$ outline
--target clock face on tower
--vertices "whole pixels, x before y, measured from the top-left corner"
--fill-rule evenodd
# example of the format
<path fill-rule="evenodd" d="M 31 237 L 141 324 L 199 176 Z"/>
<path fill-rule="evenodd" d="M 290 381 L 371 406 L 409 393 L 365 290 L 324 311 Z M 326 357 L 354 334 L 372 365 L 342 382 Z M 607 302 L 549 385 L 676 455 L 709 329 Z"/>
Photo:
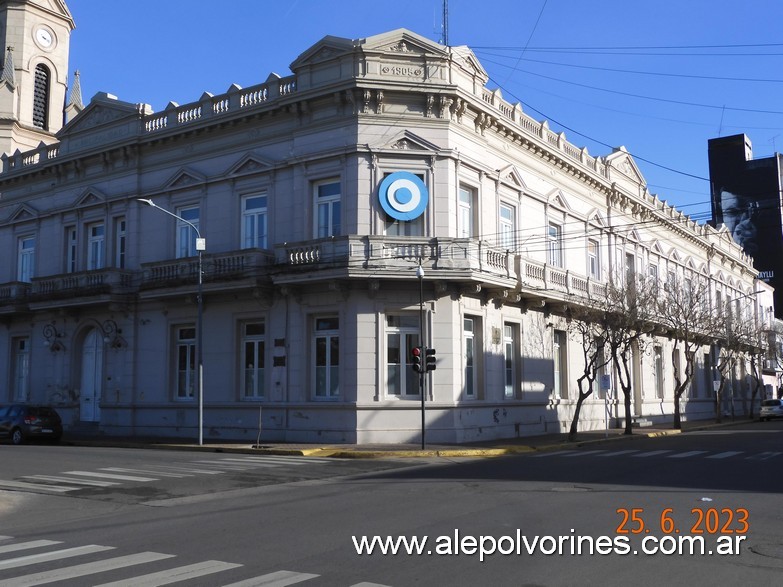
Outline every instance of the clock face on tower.
<path fill-rule="evenodd" d="M 49 49 L 53 46 L 55 38 L 53 32 L 45 26 L 40 26 L 35 29 L 34 38 L 37 44 L 43 49 Z"/>

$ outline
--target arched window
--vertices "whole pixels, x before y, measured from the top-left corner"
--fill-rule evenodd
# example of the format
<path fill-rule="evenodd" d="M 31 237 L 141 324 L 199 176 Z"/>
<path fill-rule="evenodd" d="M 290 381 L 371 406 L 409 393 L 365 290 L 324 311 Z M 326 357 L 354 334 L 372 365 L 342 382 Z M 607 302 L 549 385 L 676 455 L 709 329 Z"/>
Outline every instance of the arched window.
<path fill-rule="evenodd" d="M 33 102 L 33 122 L 34 126 L 41 129 L 48 130 L 48 108 L 50 89 L 50 70 L 45 66 L 40 64 L 35 67 L 35 80 Z"/>

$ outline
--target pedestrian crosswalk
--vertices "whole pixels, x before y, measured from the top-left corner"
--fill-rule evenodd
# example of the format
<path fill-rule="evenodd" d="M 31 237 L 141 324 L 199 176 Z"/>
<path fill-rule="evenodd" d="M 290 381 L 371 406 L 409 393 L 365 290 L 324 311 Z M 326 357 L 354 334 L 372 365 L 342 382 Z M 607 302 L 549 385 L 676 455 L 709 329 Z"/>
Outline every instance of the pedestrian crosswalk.
<path fill-rule="evenodd" d="M 30 491 L 54 494 L 63 494 L 86 489 L 107 489 L 125 485 L 154 482 L 169 479 L 185 479 L 204 475 L 208 476 L 257 470 L 266 471 L 303 467 L 310 465 L 326 465 L 336 463 L 335 459 L 320 457 L 307 457 L 276 455 L 236 455 L 215 458 L 195 459 L 175 464 L 156 465 L 147 463 L 142 467 L 123 466 L 103 467 L 92 470 L 69 470 L 53 473 L 49 472 L 22 476 L 11 480 L 0 479 L 0 490 Z"/>
<path fill-rule="evenodd" d="M 702 458 L 716 460 L 739 458 L 754 461 L 764 461 L 771 460 L 783 455 L 783 451 L 767 451 L 756 453 L 751 453 L 744 451 L 728 451 L 716 452 L 705 450 L 690 450 L 686 451 L 664 450 L 641 450 L 637 449 L 611 450 L 606 449 L 600 450 L 573 450 L 547 451 L 529 455 L 532 458 L 591 458 L 595 457 L 602 458 L 623 457 L 644 459 L 657 457 L 669 459 L 685 459 Z"/>
<path fill-rule="evenodd" d="M 121 554 L 115 547 L 95 544 L 67 547 L 62 542 L 55 540 L 44 540 L 16 541 L 11 536 L 0 536 L 0 587 L 28 587 L 76 580 L 98 587 L 149 587 L 173 584 L 213 585 L 221 587 L 284 587 L 305 582 L 321 576 L 313 573 L 281 570 L 236 580 L 237 571 L 241 572 L 242 564 L 217 560 L 209 560 L 178 564 L 176 555 L 149 551 Z M 349 587 L 389 587 L 375 583 L 360 582 Z M 233 572 L 232 579 L 221 580 L 220 573 Z"/>

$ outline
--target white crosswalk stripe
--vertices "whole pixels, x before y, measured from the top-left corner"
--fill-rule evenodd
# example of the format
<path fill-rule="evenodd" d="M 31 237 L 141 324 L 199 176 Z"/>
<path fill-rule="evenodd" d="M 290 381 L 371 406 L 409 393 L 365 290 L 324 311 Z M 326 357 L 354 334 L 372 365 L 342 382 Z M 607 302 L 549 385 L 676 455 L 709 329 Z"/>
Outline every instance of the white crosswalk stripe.
<path fill-rule="evenodd" d="M 57 493 L 64 493 L 81 489 L 84 489 L 81 487 L 67 486 L 57 486 L 38 483 L 32 483 L 20 481 L 0 480 L 0 489 L 22 490 L 45 491 L 49 491 Z"/>
<path fill-rule="evenodd" d="M 139 576 L 129 578 L 108 583 L 104 583 L 95 587 L 156 587 L 212 574 L 239 567 L 243 565 L 212 560 L 193 564 Z"/>
<path fill-rule="evenodd" d="M 664 454 L 672 452 L 671 450 L 658 450 L 656 451 L 651 451 L 633 455 L 632 459 L 633 458 L 647 458 Z"/>
<path fill-rule="evenodd" d="M 542 457 L 561 456 L 567 454 L 578 452 L 579 451 L 571 450 L 565 450 L 561 451 L 551 452 L 546 452 L 541 454 L 533 455 L 534 457 L 538 457 L 538 458 Z"/>
<path fill-rule="evenodd" d="M 0 577 L 0 587 L 30 587 L 52 583 L 80 579 L 82 583 L 102 587 L 157 587 L 192 580 L 201 580 L 200 584 L 221 585 L 225 587 L 286 587 L 317 578 L 318 574 L 281 570 L 224 584 L 215 578 L 219 573 L 241 568 L 243 564 L 213 560 L 207 560 L 163 569 L 159 563 L 157 570 L 102 582 L 95 578 L 86 578 L 110 572 L 116 577 L 122 568 L 133 574 L 144 565 L 174 559 L 176 555 L 154 552 L 142 552 L 54 568 L 48 565 L 41 572 L 29 568 L 27 573 L 11 577 L 7 575 Z M 42 539 L 30 541 L 14 542 L 12 536 L 0 536 L 0 542 L 9 544 L 0 544 L 0 571 L 5 571 L 59 561 L 64 559 L 115 550 L 112 546 L 88 545 L 49 551 L 3 559 L 3 555 L 41 549 L 63 544 L 59 541 Z M 361 582 L 351 587 L 389 587 L 378 583 Z"/>
<path fill-rule="evenodd" d="M 62 474 L 68 475 L 92 477 L 96 477 L 100 479 L 112 479 L 125 481 L 146 482 L 157 481 L 157 478 L 153 478 L 106 473 L 86 471 L 67 471 Z"/>
<path fill-rule="evenodd" d="M 604 450 L 592 450 L 590 451 L 584 451 L 569 455 L 562 455 L 566 458 L 572 458 L 584 456 L 588 455 L 591 456 L 597 456 L 601 453 L 607 452 Z"/>
<path fill-rule="evenodd" d="M 595 456 L 604 457 L 613 457 L 623 455 L 627 455 L 639 452 L 638 450 L 634 449 L 630 449 L 624 450 L 615 451 Z"/>
<path fill-rule="evenodd" d="M 145 563 L 157 561 L 173 557 L 173 555 L 151 552 L 144 552 L 136 554 L 121 556 L 88 563 L 44 571 L 16 577 L 0 582 L 0 587 L 30 587 L 43 584 L 71 579 Z"/>
<path fill-rule="evenodd" d="M 278 571 L 276 572 L 256 577 L 225 585 L 222 587 L 284 587 L 305 581 L 320 576 L 315 574 L 303 573 L 299 573 L 288 571 Z"/>
<path fill-rule="evenodd" d="M 672 455 L 668 455 L 667 459 L 668 458 L 689 458 L 689 457 L 707 453 L 709 451 L 697 450 L 689 451 Z"/>
<path fill-rule="evenodd" d="M 768 460 L 783 454 L 783 453 L 779 452 L 770 451 L 766 451 L 761 453 L 747 457 L 745 458 L 748 460 Z"/>
<path fill-rule="evenodd" d="M 100 481 L 96 480 L 80 479 L 59 476 L 37 475 L 21 477 L 23 479 L 29 479 L 35 481 L 47 481 L 70 484 L 91 486 L 100 487 L 108 487 L 121 484 L 118 482 Z"/>
<path fill-rule="evenodd" d="M 8 559 L 0 560 L 0 570 L 10 569 L 68 558 L 105 551 L 114 549 L 113 547 L 96 545 L 87 545 L 85 546 L 68 548 L 44 553 L 41 553 Z"/>
<path fill-rule="evenodd" d="M 705 458 L 712 459 L 720 459 L 727 458 L 738 455 L 743 453 L 743 451 L 727 451 L 708 456 Z"/>
<path fill-rule="evenodd" d="M 156 475 L 160 477 L 181 478 L 193 477 L 195 475 L 191 473 L 177 473 L 161 471 L 155 471 L 143 469 L 124 468 L 116 467 L 112 467 L 108 468 L 103 468 L 100 470 L 121 473 Z"/>

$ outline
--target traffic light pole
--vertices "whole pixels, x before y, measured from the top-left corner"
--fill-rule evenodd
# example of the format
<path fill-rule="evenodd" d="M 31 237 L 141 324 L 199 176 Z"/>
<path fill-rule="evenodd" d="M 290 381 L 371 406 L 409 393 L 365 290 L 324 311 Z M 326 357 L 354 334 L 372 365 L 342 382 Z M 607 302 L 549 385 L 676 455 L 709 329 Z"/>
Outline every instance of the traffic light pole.
<path fill-rule="evenodd" d="M 419 264 L 416 270 L 416 275 L 419 281 L 419 296 L 420 318 L 420 347 L 422 350 L 422 368 L 419 374 L 420 378 L 421 410 L 421 449 L 425 450 L 425 432 L 426 428 L 425 417 L 426 412 L 425 401 L 426 346 L 424 341 L 425 327 L 424 329 L 425 316 L 423 300 L 423 283 L 424 271 L 421 265 L 421 258 Z"/>

